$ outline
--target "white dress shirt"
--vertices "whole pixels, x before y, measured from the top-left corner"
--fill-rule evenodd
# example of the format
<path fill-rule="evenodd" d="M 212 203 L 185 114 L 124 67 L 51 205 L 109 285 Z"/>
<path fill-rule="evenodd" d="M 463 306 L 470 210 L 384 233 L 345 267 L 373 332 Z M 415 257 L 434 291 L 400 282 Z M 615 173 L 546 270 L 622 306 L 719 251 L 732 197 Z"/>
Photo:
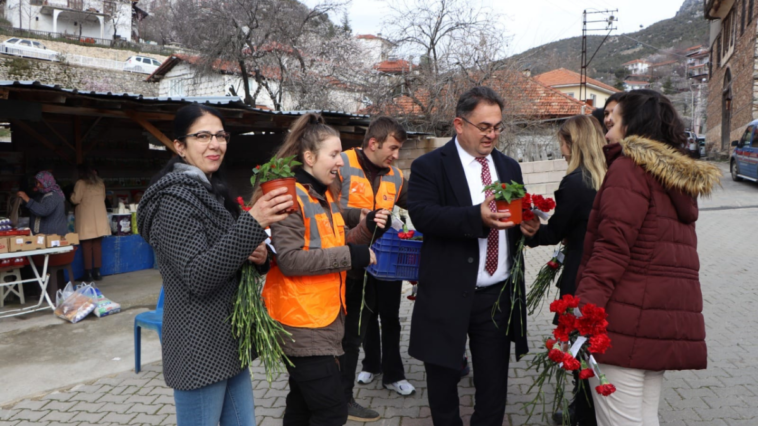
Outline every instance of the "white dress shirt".
<path fill-rule="evenodd" d="M 485 269 L 488 239 L 486 237 L 478 239 L 479 247 L 479 266 L 477 279 L 476 283 L 477 287 L 484 287 L 505 281 L 509 277 L 507 233 L 500 229 L 498 243 L 498 255 L 497 268 L 492 276 Z M 472 156 L 463 149 L 459 143 L 456 136 L 455 142 L 467 181 L 471 197 L 472 205 L 477 205 L 482 204 L 485 200 L 484 185 L 482 182 L 482 165 Z M 495 164 L 490 154 L 486 158 L 489 168 L 492 181 L 499 180 Z"/>

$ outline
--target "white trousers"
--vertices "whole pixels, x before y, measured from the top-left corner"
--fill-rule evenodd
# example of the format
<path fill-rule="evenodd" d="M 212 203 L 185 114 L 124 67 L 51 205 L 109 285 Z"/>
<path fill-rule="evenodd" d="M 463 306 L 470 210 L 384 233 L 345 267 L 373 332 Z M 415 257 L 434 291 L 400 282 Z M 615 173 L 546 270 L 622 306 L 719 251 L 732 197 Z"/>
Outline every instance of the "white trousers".
<path fill-rule="evenodd" d="M 618 390 L 609 396 L 605 397 L 596 393 L 594 388 L 600 384 L 597 377 L 590 378 L 591 391 L 595 406 L 596 417 L 598 426 L 659 426 L 658 411 L 664 372 L 633 369 L 603 364 L 598 364 L 601 370 L 611 384 Z"/>

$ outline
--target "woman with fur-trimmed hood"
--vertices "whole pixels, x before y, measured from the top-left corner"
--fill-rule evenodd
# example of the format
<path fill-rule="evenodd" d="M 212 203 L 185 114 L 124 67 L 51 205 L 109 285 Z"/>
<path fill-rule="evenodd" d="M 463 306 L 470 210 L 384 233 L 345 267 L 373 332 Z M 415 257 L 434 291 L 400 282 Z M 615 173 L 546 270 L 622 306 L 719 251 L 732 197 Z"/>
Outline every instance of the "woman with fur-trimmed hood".
<path fill-rule="evenodd" d="M 598 426 L 658 426 L 658 408 L 664 371 L 669 370 L 706 369 L 707 355 L 695 222 L 698 216 L 697 197 L 709 195 L 719 180 L 720 171 L 712 165 L 692 159 L 683 153 L 685 138 L 683 123 L 669 100 L 659 93 L 648 90 L 636 90 L 622 96 L 611 116 L 611 126 L 606 136 L 610 143 L 604 149 L 608 166 L 606 178 L 595 199 L 588 226 L 582 263 L 577 276 L 577 295 L 583 304 L 590 303 L 606 309 L 611 348 L 596 357 L 604 374 L 618 390 L 608 397 L 599 397 L 594 393 Z M 599 384 L 596 377 L 590 380 L 593 388 Z"/>

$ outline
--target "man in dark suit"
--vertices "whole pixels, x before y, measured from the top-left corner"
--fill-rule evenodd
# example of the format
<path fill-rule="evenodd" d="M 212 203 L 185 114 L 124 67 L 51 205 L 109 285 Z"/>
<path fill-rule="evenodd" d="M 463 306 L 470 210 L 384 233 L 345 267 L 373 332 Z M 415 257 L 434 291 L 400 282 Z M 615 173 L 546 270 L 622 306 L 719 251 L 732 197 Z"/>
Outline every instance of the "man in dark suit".
<path fill-rule="evenodd" d="M 528 351 L 526 336 L 525 290 L 523 281 L 514 284 L 519 288 L 521 301 L 516 303 L 509 327 L 512 287 L 509 277 L 517 242 L 523 234 L 532 236 L 537 228 L 527 223 L 518 228 L 508 220 L 510 213 L 496 213 L 493 195 L 483 193 L 484 186 L 495 181 L 524 183 L 519 164 L 495 149 L 502 126 L 503 100 L 490 88 L 476 87 L 462 95 L 457 104 L 454 125 L 456 136 L 444 146 L 420 157 L 412 163 L 408 199 L 410 216 L 414 225 L 424 234 L 417 296 L 412 318 L 409 354 L 425 363 L 429 402 L 434 426 L 461 426 L 457 388 L 468 334 L 474 372 L 475 410 L 471 420 L 471 426 L 501 426 L 504 418 L 511 341 L 516 342 L 516 354 L 520 357 Z M 502 291 L 501 310 L 493 314 L 493 307 Z"/>

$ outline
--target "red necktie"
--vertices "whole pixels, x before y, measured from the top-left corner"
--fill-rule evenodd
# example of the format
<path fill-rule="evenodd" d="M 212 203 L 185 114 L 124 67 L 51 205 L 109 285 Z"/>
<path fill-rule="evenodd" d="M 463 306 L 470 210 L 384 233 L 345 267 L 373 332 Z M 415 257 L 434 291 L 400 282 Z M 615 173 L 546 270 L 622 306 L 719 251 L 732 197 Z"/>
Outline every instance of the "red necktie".
<path fill-rule="evenodd" d="M 499 238 L 499 230 L 491 227 L 487 240 L 487 252 L 485 266 L 485 270 L 492 276 L 497 269 Z M 492 184 L 491 176 L 487 160 L 486 158 L 478 157 L 476 159 L 482 166 L 481 178 L 484 185 L 485 186 Z M 494 200 L 489 203 L 490 210 L 496 213 L 496 204 Z M 492 195 L 492 191 L 488 190 L 485 193 L 485 197 L 489 197 Z"/>

